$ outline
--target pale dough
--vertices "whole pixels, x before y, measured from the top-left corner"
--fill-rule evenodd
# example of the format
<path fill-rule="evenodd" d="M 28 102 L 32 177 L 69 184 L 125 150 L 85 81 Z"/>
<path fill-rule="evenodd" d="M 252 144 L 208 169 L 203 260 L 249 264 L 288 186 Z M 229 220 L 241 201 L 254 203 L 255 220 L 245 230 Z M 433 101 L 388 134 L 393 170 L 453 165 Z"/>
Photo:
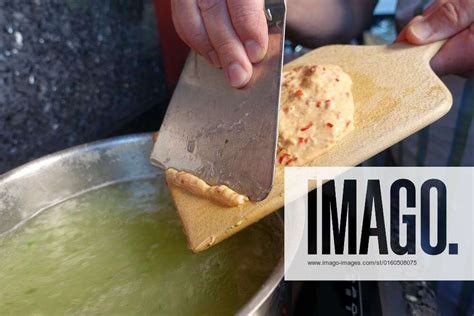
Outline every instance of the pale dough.
<path fill-rule="evenodd" d="M 249 200 L 246 196 L 237 193 L 225 185 L 211 186 L 201 179 L 189 173 L 170 168 L 166 170 L 166 180 L 168 183 L 172 183 L 177 186 L 185 189 L 195 194 L 223 204 L 229 206 L 238 206 L 243 204 Z"/>
<path fill-rule="evenodd" d="M 349 76 L 340 67 L 333 65 L 307 65 L 298 66 L 283 74 L 283 79 L 279 117 L 279 134 L 277 158 L 277 163 L 282 166 L 291 165 L 297 166 L 306 164 L 324 152 L 353 128 L 354 104 L 351 90 L 352 82 Z M 169 169 L 165 171 L 167 181 L 198 195 L 221 203 L 228 206 L 239 206 L 250 200 L 245 196 L 238 194 L 225 185 L 211 186 L 201 179 L 189 173 Z"/>
<path fill-rule="evenodd" d="M 311 65 L 298 66 L 284 73 L 281 100 L 281 106 L 279 114 L 279 136 L 277 162 L 283 166 L 288 165 L 300 166 L 310 162 L 325 151 L 333 144 L 354 128 L 354 104 L 351 89 L 352 83 L 351 79 L 339 66 L 331 65 Z"/>

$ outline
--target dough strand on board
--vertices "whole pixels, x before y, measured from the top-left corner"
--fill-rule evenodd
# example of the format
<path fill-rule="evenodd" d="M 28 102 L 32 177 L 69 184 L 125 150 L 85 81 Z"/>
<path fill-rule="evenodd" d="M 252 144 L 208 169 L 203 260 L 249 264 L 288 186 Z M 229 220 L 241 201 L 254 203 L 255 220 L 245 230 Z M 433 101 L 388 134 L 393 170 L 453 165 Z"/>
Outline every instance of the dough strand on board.
<path fill-rule="evenodd" d="M 196 195 L 201 196 L 228 206 L 239 206 L 250 200 L 245 196 L 237 193 L 225 185 L 211 186 L 198 177 L 186 172 L 170 168 L 166 170 L 166 181 L 174 184 L 177 186 L 185 189 Z"/>
<path fill-rule="evenodd" d="M 283 78 L 279 116 L 279 133 L 277 155 L 277 166 L 302 166 L 309 162 L 329 149 L 332 145 L 354 129 L 354 103 L 351 89 L 353 80 L 338 66 L 309 64 L 302 66 L 298 66 L 284 73 Z M 166 180 L 194 194 L 231 207 L 241 205 L 249 201 L 247 197 L 236 192 L 224 185 L 211 186 L 201 179 L 189 173 L 175 170 L 170 168 L 166 170 Z"/>

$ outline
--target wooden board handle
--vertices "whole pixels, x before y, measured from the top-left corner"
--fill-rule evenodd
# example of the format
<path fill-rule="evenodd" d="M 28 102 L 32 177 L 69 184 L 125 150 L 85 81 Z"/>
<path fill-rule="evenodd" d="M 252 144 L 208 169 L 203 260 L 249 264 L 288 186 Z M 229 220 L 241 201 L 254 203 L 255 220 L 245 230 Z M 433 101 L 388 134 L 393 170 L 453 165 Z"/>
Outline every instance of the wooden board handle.
<path fill-rule="evenodd" d="M 406 42 L 395 43 L 387 46 L 388 49 L 393 50 L 399 50 L 401 54 L 408 55 L 404 58 L 422 58 L 425 62 L 429 63 L 436 54 L 443 46 L 447 40 L 443 40 L 432 43 L 424 45 L 416 45 L 410 44 Z"/>
<path fill-rule="evenodd" d="M 430 60 L 437 54 L 444 45 L 446 42 L 446 40 L 441 40 L 443 41 L 440 41 L 425 45 L 421 46 L 425 51 L 426 57 Z"/>

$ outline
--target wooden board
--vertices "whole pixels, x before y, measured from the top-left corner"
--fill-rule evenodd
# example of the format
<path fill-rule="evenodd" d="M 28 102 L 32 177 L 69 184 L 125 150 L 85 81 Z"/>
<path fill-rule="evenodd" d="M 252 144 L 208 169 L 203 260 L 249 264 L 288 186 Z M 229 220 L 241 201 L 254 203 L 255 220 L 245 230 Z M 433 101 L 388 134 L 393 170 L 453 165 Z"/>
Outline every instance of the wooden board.
<path fill-rule="evenodd" d="M 396 44 L 389 46 L 359 46 L 341 45 L 327 46 L 315 50 L 286 65 L 286 70 L 297 65 L 310 63 L 339 65 L 353 80 L 353 91 L 355 103 L 355 129 L 327 152 L 308 165 L 315 166 L 355 166 L 435 121 L 447 113 L 452 104 L 452 97 L 449 91 L 431 69 L 428 62 L 444 43 L 439 42 L 430 45 L 414 47 L 406 44 Z M 198 252 L 204 250 L 284 206 L 284 169 L 277 165 L 272 191 L 266 199 L 257 203 L 251 202 L 239 207 L 226 207 L 193 195 L 175 186 L 170 187 L 191 251 Z"/>

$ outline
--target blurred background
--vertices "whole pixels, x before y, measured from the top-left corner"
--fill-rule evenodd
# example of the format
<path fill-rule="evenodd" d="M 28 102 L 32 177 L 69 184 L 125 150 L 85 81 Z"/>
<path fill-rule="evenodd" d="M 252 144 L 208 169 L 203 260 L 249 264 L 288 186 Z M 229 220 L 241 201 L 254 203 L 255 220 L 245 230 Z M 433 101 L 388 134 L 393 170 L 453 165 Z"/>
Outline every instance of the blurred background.
<path fill-rule="evenodd" d="M 29 1 L 13 0 L 0 0 L 0 174 L 16 166 L 43 155 L 75 145 L 111 136 L 119 132 L 142 114 L 151 109 L 164 109 L 169 96 L 169 90 L 165 85 L 155 12 L 152 0 L 33 0 Z M 138 127 L 129 131 L 137 131 L 145 129 Z"/>

